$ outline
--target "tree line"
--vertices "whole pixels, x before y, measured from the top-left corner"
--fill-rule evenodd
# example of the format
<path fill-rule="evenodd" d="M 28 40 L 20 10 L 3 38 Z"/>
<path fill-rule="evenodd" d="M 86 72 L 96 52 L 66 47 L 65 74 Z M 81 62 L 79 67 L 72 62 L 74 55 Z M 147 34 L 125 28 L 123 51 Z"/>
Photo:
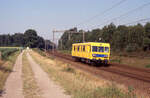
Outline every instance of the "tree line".
<path fill-rule="evenodd" d="M 40 36 L 38 36 L 36 31 L 32 29 L 29 29 L 27 30 L 23 33 L 16 33 L 12 35 L 8 34 L 4 34 L 0 35 L 0 45 L 1 47 L 4 46 L 2 47 L 7 46 L 11 46 L 24 47 L 37 48 L 44 49 L 45 47 L 45 41 L 47 42 L 47 46 L 48 48 L 46 49 L 51 48 L 52 43 L 53 44 L 52 42 L 48 40 L 43 40 L 45 39 Z"/>
<path fill-rule="evenodd" d="M 121 25 L 117 26 L 112 23 L 108 25 L 103 27 L 103 28 L 94 29 L 90 31 L 85 32 L 85 42 L 101 42 L 110 43 L 111 45 L 111 49 L 114 51 L 125 51 L 129 52 L 136 51 L 146 51 L 150 50 L 150 23 L 146 23 L 145 25 L 140 24 L 140 23 L 136 25 L 131 26 Z M 82 37 L 82 30 L 77 30 L 77 28 L 72 28 L 74 29 L 70 29 L 67 33 L 66 31 L 61 37 L 59 41 L 59 49 L 67 50 L 71 50 L 71 47 L 73 43 L 79 43 L 83 42 Z M 77 32 L 78 33 L 68 33 L 71 31 Z M 70 38 L 72 39 L 69 39 L 69 34 L 70 34 Z"/>

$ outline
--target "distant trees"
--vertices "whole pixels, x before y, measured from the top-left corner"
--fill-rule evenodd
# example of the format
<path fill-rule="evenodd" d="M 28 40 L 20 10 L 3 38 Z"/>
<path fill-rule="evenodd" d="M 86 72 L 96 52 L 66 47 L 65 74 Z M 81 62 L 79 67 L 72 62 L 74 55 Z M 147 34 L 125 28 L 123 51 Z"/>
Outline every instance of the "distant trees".
<path fill-rule="evenodd" d="M 130 52 L 135 51 L 143 51 L 150 50 L 150 23 L 146 23 L 144 26 L 140 24 L 134 25 L 135 26 L 130 26 L 120 25 L 116 27 L 113 23 L 112 23 L 107 26 L 105 26 L 101 29 L 96 29 L 89 31 L 88 30 L 85 34 L 85 41 L 88 42 L 104 42 L 109 43 L 111 44 L 111 48 L 115 51 L 126 51 Z M 62 49 L 71 49 L 72 42 L 73 43 L 83 42 L 82 41 L 82 33 L 79 33 L 71 34 L 71 38 L 69 41 L 68 36 L 70 35 L 66 32 L 62 35 L 61 40 L 61 42 L 59 39 L 59 47 L 60 49 L 60 45 L 63 44 L 62 47 L 63 45 Z M 78 32 L 80 32 L 80 29 L 79 31 L 75 30 Z"/>
<path fill-rule="evenodd" d="M 39 36 L 38 36 L 36 31 L 32 29 L 27 29 L 29 30 L 26 30 L 24 34 L 20 33 L 16 33 L 12 35 L 6 34 L 8 35 L 2 34 L 4 35 L 0 35 L 0 46 L 15 46 L 28 47 L 26 46 L 33 48 L 43 48 L 45 47 L 45 43 L 43 38 Z"/>

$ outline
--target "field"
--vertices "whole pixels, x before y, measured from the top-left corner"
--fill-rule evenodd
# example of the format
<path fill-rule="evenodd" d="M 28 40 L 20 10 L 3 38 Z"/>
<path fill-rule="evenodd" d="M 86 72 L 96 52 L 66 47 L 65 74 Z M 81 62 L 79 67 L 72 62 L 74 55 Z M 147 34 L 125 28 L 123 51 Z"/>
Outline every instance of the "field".
<path fill-rule="evenodd" d="M 18 47 L 0 47 L 1 57 L 2 60 L 6 60 L 8 57 L 8 56 L 17 51 L 21 48 Z"/>

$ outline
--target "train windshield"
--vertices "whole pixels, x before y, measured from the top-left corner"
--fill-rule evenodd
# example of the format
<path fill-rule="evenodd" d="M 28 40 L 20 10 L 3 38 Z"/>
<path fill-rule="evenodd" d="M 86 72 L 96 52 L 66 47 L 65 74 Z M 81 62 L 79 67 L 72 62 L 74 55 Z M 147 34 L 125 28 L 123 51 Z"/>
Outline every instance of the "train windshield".
<path fill-rule="evenodd" d="M 105 47 L 105 52 L 108 53 L 109 51 L 109 47 Z"/>
<path fill-rule="evenodd" d="M 104 52 L 104 47 L 102 47 L 92 46 L 92 51 L 95 52 Z"/>
<path fill-rule="evenodd" d="M 98 52 L 104 52 L 104 47 L 98 47 Z"/>
<path fill-rule="evenodd" d="M 92 50 L 93 52 L 97 52 L 97 46 L 92 46 Z"/>

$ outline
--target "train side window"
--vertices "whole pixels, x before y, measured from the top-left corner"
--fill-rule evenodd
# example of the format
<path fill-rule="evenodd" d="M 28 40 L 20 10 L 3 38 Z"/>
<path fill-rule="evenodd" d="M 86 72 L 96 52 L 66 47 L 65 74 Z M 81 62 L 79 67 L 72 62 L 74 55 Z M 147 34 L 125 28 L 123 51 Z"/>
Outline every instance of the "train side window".
<path fill-rule="evenodd" d="M 83 51 L 85 52 L 85 44 L 83 47 Z"/>
<path fill-rule="evenodd" d="M 74 45 L 74 50 L 75 52 L 76 48 Z"/>
<path fill-rule="evenodd" d="M 78 51 L 79 51 L 80 47 L 79 45 L 78 47 Z"/>
<path fill-rule="evenodd" d="M 89 52 L 91 52 L 91 46 L 89 44 Z"/>
<path fill-rule="evenodd" d="M 85 45 L 85 52 L 89 52 L 87 50 L 87 45 Z"/>

